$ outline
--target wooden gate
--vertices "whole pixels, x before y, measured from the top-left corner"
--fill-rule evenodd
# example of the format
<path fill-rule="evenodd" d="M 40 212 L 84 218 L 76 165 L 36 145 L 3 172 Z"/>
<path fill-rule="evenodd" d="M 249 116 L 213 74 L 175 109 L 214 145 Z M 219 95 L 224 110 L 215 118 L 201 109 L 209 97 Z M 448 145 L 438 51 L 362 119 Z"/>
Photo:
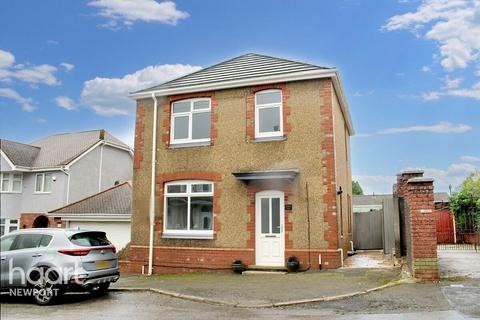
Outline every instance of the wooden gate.
<path fill-rule="evenodd" d="M 356 249 L 362 250 L 379 249 L 383 249 L 383 210 L 374 210 L 376 211 L 364 212 L 355 212 L 355 225 L 354 242 Z"/>
<path fill-rule="evenodd" d="M 443 210 L 439 210 L 433 211 L 436 219 L 437 237 L 437 243 L 454 243 L 454 224 L 453 222 L 454 220 L 451 212 L 448 208 Z"/>

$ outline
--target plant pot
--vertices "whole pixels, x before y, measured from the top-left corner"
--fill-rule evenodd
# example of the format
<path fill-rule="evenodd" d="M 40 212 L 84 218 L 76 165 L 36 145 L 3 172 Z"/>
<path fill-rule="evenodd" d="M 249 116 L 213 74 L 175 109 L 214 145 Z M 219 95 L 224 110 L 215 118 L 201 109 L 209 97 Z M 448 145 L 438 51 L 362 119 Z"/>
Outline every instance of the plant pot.
<path fill-rule="evenodd" d="M 290 257 L 287 262 L 287 268 L 288 272 L 298 272 L 300 265 L 300 264 L 297 258 L 295 257 Z"/>
<path fill-rule="evenodd" d="M 231 266 L 233 271 L 236 273 L 240 273 L 239 274 L 246 270 L 246 266 L 239 260 L 237 260 L 233 262 Z"/>

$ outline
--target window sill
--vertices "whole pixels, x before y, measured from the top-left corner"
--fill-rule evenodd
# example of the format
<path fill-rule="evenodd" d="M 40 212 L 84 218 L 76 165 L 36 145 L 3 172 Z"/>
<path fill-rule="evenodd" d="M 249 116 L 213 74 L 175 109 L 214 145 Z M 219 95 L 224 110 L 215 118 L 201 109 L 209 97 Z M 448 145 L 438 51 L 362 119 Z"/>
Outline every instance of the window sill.
<path fill-rule="evenodd" d="M 213 232 L 205 233 L 185 232 L 180 232 L 164 231 L 162 235 L 162 238 L 167 239 L 207 239 L 213 240 L 214 238 Z"/>
<path fill-rule="evenodd" d="M 255 143 L 270 142 L 281 141 L 285 141 L 286 139 L 286 137 L 282 136 L 278 136 L 276 137 L 259 137 L 254 139 L 253 142 Z"/>
<path fill-rule="evenodd" d="M 195 147 L 204 147 L 212 145 L 210 141 L 204 141 L 202 142 L 198 142 L 180 143 L 171 143 L 169 146 L 170 149 L 184 148 Z"/>
<path fill-rule="evenodd" d="M 16 191 L 0 191 L 0 194 L 22 194 L 22 192 Z"/>
<path fill-rule="evenodd" d="M 50 194 L 53 192 L 34 192 L 34 194 L 39 195 L 43 195 Z"/>

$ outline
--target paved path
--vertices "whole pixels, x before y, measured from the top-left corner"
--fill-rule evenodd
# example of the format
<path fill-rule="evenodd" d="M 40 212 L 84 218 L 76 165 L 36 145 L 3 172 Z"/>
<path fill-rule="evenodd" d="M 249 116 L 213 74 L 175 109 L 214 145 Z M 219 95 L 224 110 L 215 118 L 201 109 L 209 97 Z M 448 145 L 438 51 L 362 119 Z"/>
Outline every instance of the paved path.
<path fill-rule="evenodd" d="M 176 293 L 221 301 L 227 304 L 237 304 L 245 306 L 254 306 L 298 300 L 303 300 L 349 294 L 362 291 L 381 286 L 399 277 L 400 268 L 390 268 L 388 269 L 341 269 L 292 274 L 271 274 L 239 275 L 231 273 L 199 273 L 170 275 L 138 276 L 123 277 L 113 288 L 153 288 Z"/>

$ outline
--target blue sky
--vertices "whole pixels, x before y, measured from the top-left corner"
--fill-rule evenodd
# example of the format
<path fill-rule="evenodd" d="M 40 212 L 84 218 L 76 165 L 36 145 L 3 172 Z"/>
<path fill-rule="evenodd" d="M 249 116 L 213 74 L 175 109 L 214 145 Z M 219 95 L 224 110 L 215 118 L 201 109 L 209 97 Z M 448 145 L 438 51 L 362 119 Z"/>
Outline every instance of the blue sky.
<path fill-rule="evenodd" d="M 0 137 L 27 143 L 51 133 L 104 128 L 130 143 L 133 139 L 134 121 L 134 103 L 125 97 L 128 92 L 149 86 L 247 52 L 257 52 L 340 68 L 357 136 L 352 138 L 352 162 L 354 178 L 359 180 L 366 192 L 389 192 L 396 173 L 403 169 L 422 168 L 435 179 L 438 192 L 448 190 L 448 185 L 458 186 L 465 176 L 480 167 L 480 4 L 474 0 L 457 1 L 435 0 L 424 1 L 408 0 L 375 1 L 367 0 L 311 1 L 185 1 L 163 2 L 159 0 L 25 1 L 17 0 L 0 2 Z"/>

